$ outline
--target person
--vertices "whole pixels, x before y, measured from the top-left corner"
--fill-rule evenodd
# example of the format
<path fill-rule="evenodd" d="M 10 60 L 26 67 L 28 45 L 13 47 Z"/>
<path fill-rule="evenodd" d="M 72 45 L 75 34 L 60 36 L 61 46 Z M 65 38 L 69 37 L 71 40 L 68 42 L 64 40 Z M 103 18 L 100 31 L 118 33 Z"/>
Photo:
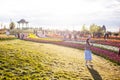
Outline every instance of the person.
<path fill-rule="evenodd" d="M 9 30 L 6 30 L 6 35 L 9 36 L 10 34 Z"/>
<path fill-rule="evenodd" d="M 119 49 L 118 56 L 120 56 L 120 47 Z"/>
<path fill-rule="evenodd" d="M 107 40 L 109 37 L 109 33 L 107 31 L 104 35 L 104 39 Z"/>
<path fill-rule="evenodd" d="M 85 48 L 85 52 L 84 50 L 85 56 L 85 64 L 86 66 L 89 65 L 93 65 L 91 64 L 92 56 L 91 49 L 90 49 L 92 45 L 91 46 L 89 42 L 90 38 L 89 36 L 86 41 Z"/>
<path fill-rule="evenodd" d="M 21 39 L 24 39 L 24 35 L 25 36 L 23 32 L 21 35 Z"/>
<path fill-rule="evenodd" d="M 20 33 L 16 34 L 18 35 L 18 38 L 20 38 Z"/>

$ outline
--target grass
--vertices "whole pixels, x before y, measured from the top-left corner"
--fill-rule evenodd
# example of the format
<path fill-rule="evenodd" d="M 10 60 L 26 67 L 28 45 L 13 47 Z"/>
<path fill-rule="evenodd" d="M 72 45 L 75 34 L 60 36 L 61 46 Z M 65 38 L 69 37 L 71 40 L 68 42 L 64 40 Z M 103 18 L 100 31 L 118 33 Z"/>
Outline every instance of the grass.
<path fill-rule="evenodd" d="M 77 49 L 60 46 L 55 45 L 51 44 L 46 44 L 24 41 L 16 39 L 17 40 L 1 41 L 0 42 L 0 80 L 7 80 L 12 79 L 19 80 L 23 79 L 28 80 L 26 79 L 34 80 L 32 79 L 41 80 L 86 80 L 99 79 L 100 77 L 103 79 L 113 80 L 114 79 L 119 80 L 120 78 L 120 74 L 119 76 L 120 70 L 120 66 L 117 65 L 117 66 L 101 57 L 94 55 L 93 56 L 93 62 L 94 66 L 92 69 L 88 68 L 84 65 L 84 54 L 83 50 L 79 50 Z"/>

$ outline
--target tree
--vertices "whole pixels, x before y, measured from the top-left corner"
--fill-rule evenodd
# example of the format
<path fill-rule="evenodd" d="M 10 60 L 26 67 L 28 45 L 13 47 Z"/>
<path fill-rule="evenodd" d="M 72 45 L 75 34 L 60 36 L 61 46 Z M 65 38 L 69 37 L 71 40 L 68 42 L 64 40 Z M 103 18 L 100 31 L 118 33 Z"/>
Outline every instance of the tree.
<path fill-rule="evenodd" d="M 113 35 L 117 37 L 119 34 L 120 33 L 113 33 L 115 34 Z"/>
<path fill-rule="evenodd" d="M 97 25 L 93 24 L 90 26 L 90 32 L 93 33 L 97 32 Z"/>
<path fill-rule="evenodd" d="M 82 27 L 81 31 L 84 33 L 89 33 L 89 30 L 86 28 L 85 23 Z"/>
<path fill-rule="evenodd" d="M 11 22 L 9 26 L 11 28 L 9 29 L 14 29 L 15 27 L 15 23 L 13 22 Z"/>
<path fill-rule="evenodd" d="M 100 34 L 102 30 L 101 27 L 94 24 L 93 23 L 90 27 L 90 31 L 93 35 L 94 38 L 96 32 L 97 34 L 99 32 Z"/>
<path fill-rule="evenodd" d="M 87 29 L 86 30 L 85 23 L 82 27 L 82 31 L 85 32 Z"/>
<path fill-rule="evenodd" d="M 89 34 L 89 30 L 87 30 L 86 25 L 85 27 L 85 23 L 82 27 L 81 32 L 82 32 L 82 36 L 88 35 Z"/>

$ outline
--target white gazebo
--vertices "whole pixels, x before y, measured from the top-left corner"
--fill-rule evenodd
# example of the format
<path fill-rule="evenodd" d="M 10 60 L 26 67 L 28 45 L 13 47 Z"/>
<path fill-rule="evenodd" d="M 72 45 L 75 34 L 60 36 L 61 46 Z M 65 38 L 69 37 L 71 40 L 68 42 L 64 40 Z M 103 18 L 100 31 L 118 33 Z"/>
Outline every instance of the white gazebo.
<path fill-rule="evenodd" d="M 24 27 L 28 27 L 28 23 L 30 23 L 24 19 L 22 19 L 16 23 L 18 23 L 18 28 L 21 29 Z"/>

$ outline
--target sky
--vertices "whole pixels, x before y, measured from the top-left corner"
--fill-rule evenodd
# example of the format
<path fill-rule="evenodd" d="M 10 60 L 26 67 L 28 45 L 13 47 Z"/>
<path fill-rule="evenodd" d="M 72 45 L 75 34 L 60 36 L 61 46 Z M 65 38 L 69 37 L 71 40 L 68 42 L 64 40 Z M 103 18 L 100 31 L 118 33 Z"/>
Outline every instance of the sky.
<path fill-rule="evenodd" d="M 54 29 L 59 29 L 64 30 L 62 29 L 75 30 L 80 30 L 83 25 L 85 24 L 88 29 L 91 24 L 95 24 L 100 26 L 105 25 L 108 31 L 119 31 L 120 25 L 120 0 L 0 0 L 0 24 L 6 25 L 7 27 L 11 20 L 17 24 L 17 21 L 21 20 L 19 19 L 24 19 L 29 22 L 29 26 L 32 27 L 40 27 Z"/>

